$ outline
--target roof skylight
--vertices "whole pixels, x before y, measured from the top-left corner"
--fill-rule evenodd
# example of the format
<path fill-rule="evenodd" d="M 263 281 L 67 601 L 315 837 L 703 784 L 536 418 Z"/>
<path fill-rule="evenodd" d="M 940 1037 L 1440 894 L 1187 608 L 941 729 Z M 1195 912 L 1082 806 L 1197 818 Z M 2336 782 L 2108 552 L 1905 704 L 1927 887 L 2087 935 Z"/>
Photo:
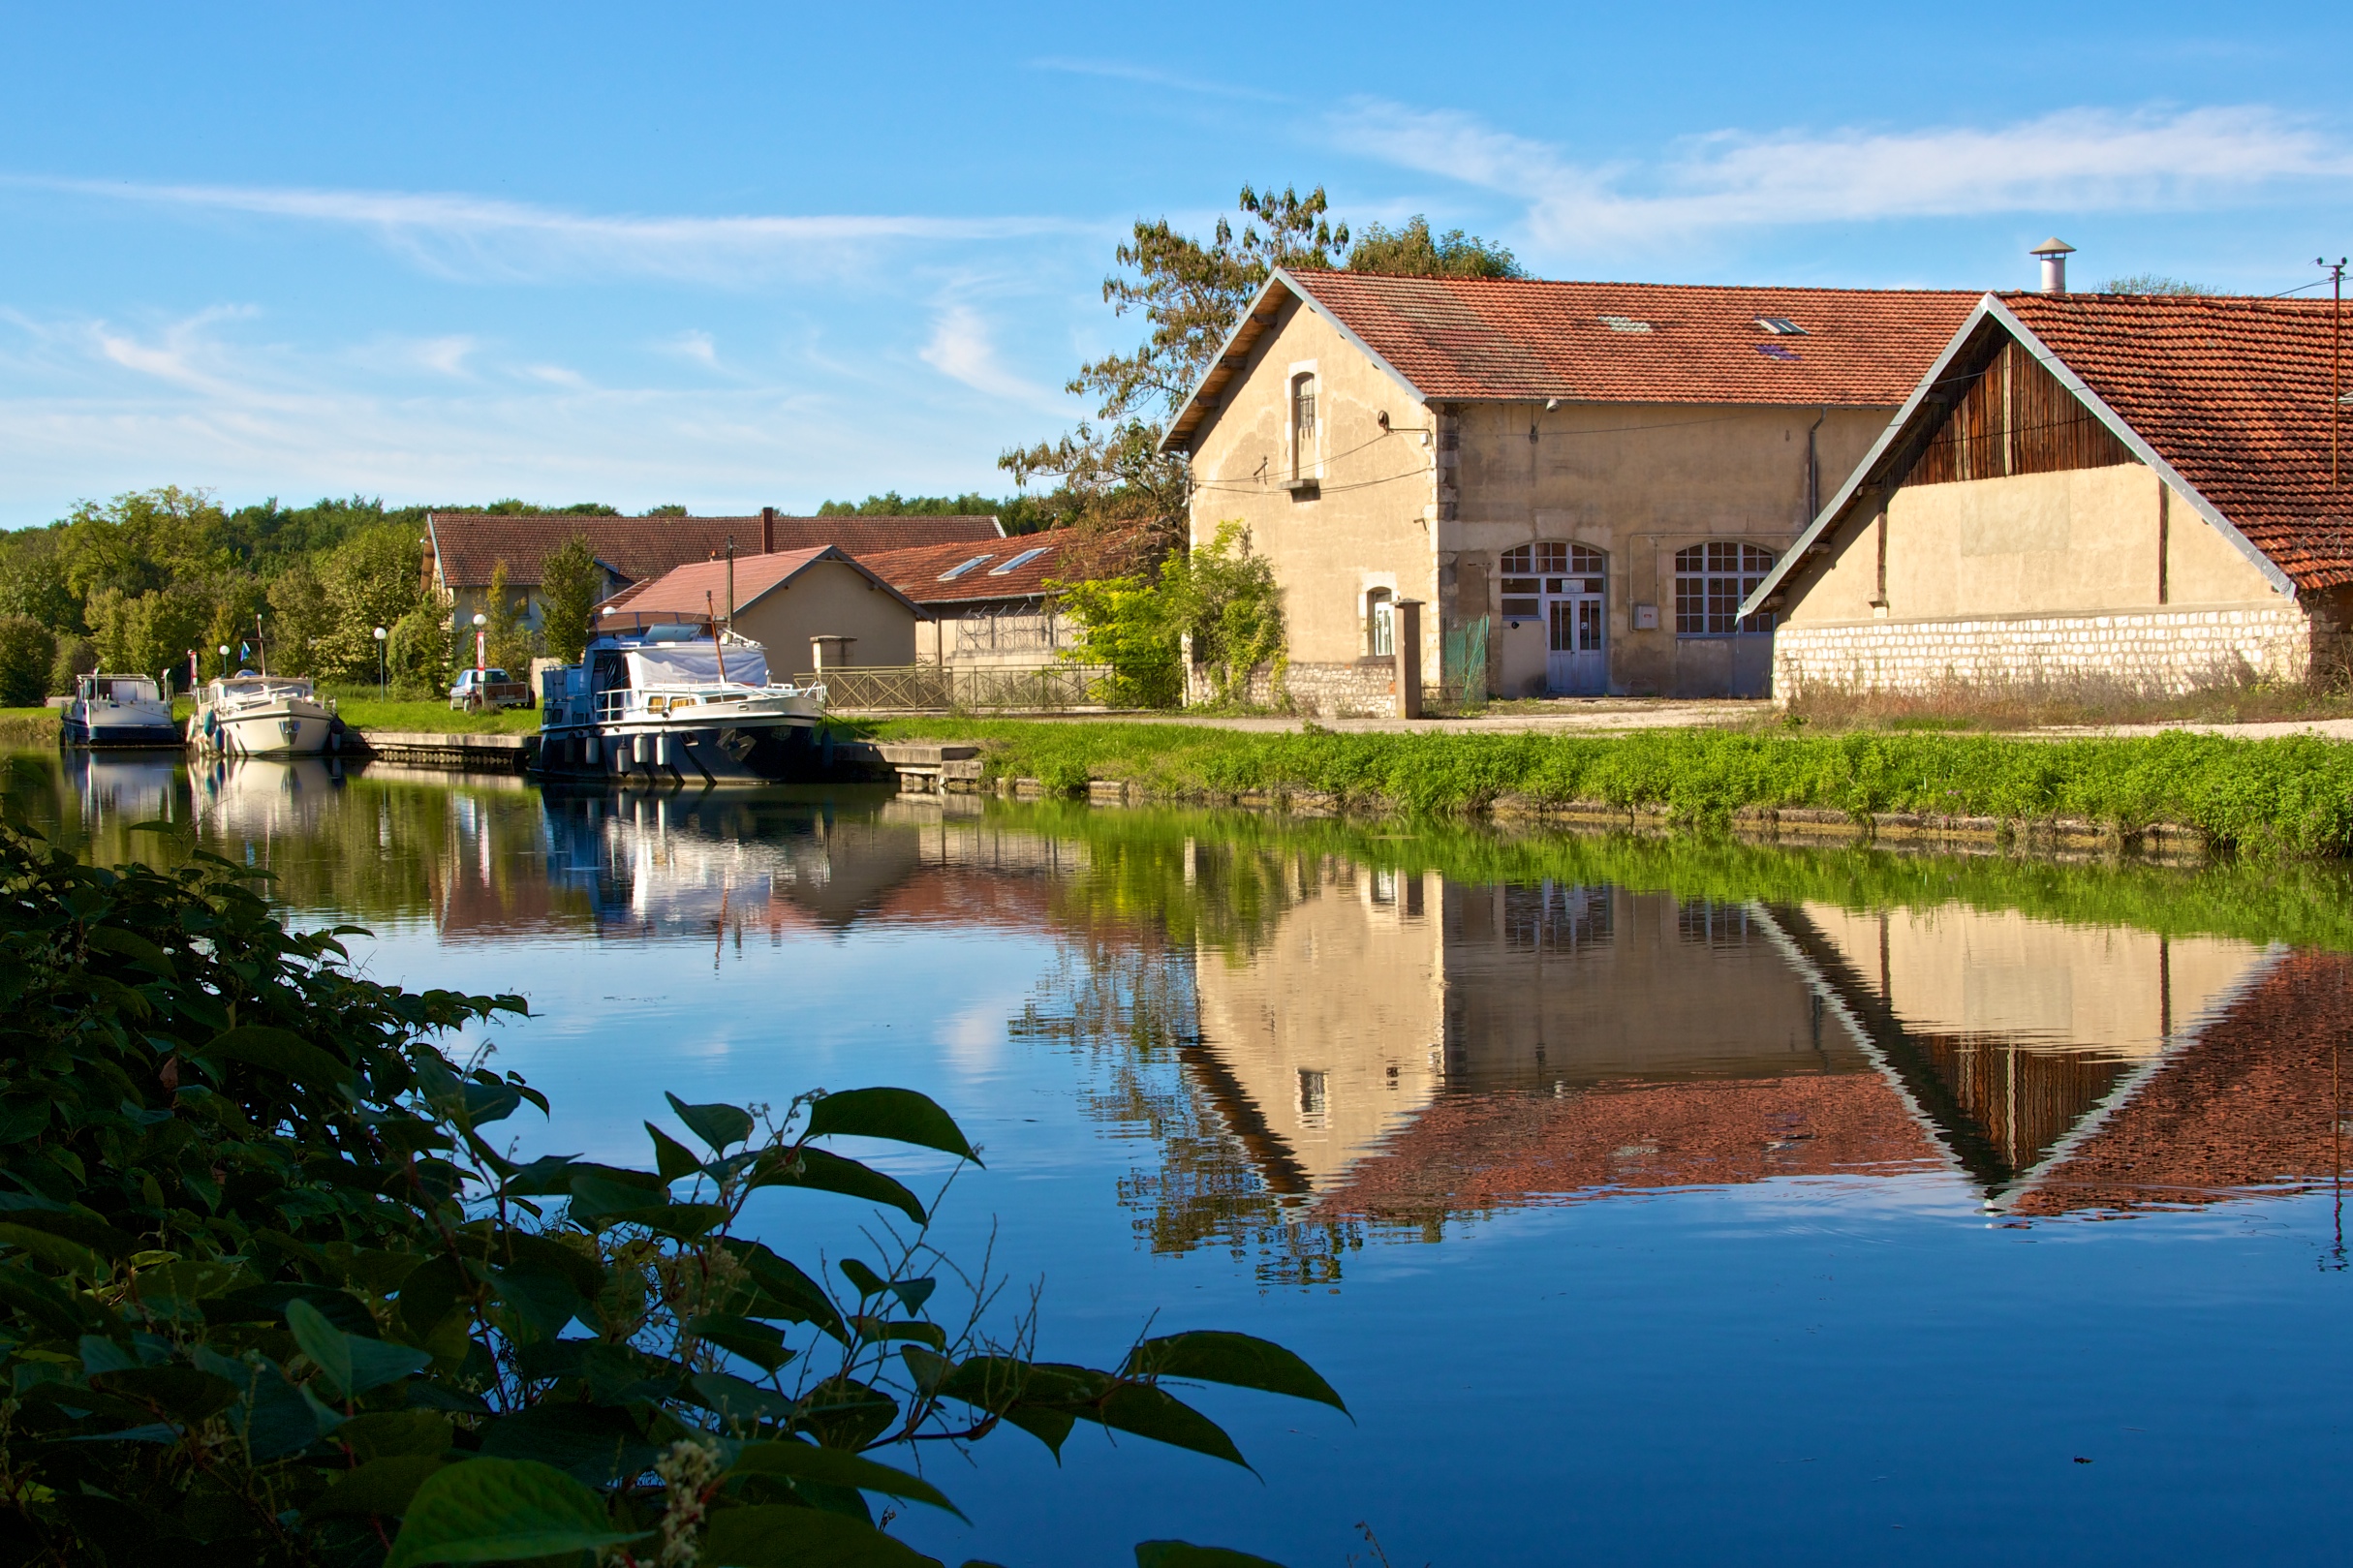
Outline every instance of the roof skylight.
<path fill-rule="evenodd" d="M 1622 316 L 1604 314 L 1597 319 L 1611 330 L 1625 333 L 1647 334 L 1654 330 L 1652 323 L 1648 321 Z"/>
<path fill-rule="evenodd" d="M 989 575 L 1001 575 L 1007 574 L 1023 565 L 1049 552 L 1050 546 L 1041 546 L 1029 549 L 1012 557 L 1001 565 L 991 569 Z"/>
<path fill-rule="evenodd" d="M 1757 353 L 1769 358 L 1784 362 L 1798 362 L 1801 356 L 1793 350 L 1778 344 L 1756 344 L 1755 348 Z"/>
<path fill-rule="evenodd" d="M 1787 317 L 1768 316 L 1755 318 L 1756 325 L 1769 334 L 1779 336 L 1808 335 L 1808 330 Z"/>
<path fill-rule="evenodd" d="M 944 582 L 954 580 L 986 562 L 992 557 L 985 553 L 972 557 L 940 575 L 937 580 Z"/>

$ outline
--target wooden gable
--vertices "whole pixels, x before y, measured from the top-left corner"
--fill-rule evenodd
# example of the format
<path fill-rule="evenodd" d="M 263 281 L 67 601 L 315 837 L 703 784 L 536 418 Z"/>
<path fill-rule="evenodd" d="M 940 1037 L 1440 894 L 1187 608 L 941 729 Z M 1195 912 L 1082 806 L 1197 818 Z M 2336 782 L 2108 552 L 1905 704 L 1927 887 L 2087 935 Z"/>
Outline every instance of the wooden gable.
<path fill-rule="evenodd" d="M 2008 337 L 1951 403 L 1902 483 L 1931 484 L 2122 465 L 2137 462 L 2136 455 L 2023 345 Z"/>

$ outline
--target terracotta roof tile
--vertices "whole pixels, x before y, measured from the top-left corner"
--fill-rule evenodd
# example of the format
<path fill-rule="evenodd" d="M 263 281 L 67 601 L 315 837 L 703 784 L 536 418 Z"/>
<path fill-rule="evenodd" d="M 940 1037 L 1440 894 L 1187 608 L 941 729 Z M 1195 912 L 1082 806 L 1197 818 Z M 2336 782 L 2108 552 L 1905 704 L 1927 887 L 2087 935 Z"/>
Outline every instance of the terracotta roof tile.
<path fill-rule="evenodd" d="M 607 600 L 599 613 L 627 610 L 642 618 L 670 616 L 700 621 L 712 608 L 725 614 L 730 567 L 728 562 L 703 560 L 674 568 L 652 582 L 636 585 Z M 738 612 L 820 560 L 837 560 L 891 586 L 873 569 L 837 546 L 821 545 L 811 548 L 737 557 L 732 564 L 734 610 Z M 955 547 L 969 550 L 976 547 L 967 544 Z"/>
<path fill-rule="evenodd" d="M 1427 397 L 1463 400 L 1559 398 L 1588 401 L 1898 406 L 1983 296 L 1973 292 L 1702 286 L 1507 280 L 1420 279 L 1339 271 L 1303 271 L 1289 276 Z M 1784 318 L 1804 331 L 1780 336 L 1758 324 L 1765 318 Z"/>
<path fill-rule="evenodd" d="M 598 558 L 625 578 L 643 583 L 680 565 L 723 555 L 731 537 L 739 556 L 760 551 L 762 519 L 759 515 L 638 517 L 633 518 L 565 514 L 519 516 L 443 512 L 430 514 L 429 523 L 440 553 L 442 579 L 450 589 L 484 587 L 498 560 L 506 560 L 510 584 L 519 589 L 539 585 L 543 559 L 578 533 L 590 538 Z M 833 544 L 852 553 L 894 549 L 953 540 L 995 540 L 1003 537 L 999 522 L 990 516 L 858 516 L 792 517 L 775 516 L 771 539 L 779 552 Z"/>
<path fill-rule="evenodd" d="M 2353 584 L 2353 410 L 2344 410 L 2347 484 L 2333 489 L 2330 482 L 2331 302 L 2232 297 L 2003 294 L 2000 302 L 2188 482 L 2304 590 Z"/>
<path fill-rule="evenodd" d="M 966 541 L 859 554 L 859 560 L 917 603 L 927 605 L 1005 600 L 1041 596 L 1046 580 L 1064 578 L 1080 543 L 1073 535 L 1047 533 L 976 542 Z M 977 561 L 951 580 L 942 580 L 944 573 Z M 1029 559 L 1006 571 L 1007 565 L 1025 556 Z"/>

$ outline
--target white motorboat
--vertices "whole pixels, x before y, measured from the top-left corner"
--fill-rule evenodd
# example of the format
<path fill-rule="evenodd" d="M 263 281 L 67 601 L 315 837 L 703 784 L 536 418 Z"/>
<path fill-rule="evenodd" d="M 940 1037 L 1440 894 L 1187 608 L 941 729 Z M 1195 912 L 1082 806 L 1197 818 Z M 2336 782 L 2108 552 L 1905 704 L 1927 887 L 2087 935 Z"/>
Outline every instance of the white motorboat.
<path fill-rule="evenodd" d="M 542 670 L 541 747 L 533 767 L 543 776 L 634 779 L 648 783 L 756 784 L 783 781 L 804 771 L 814 728 L 822 716 L 825 692 L 821 685 L 770 684 L 765 650 L 759 643 L 705 626 L 679 622 L 602 634 L 590 641 L 583 663 Z"/>
<path fill-rule="evenodd" d="M 76 692 L 61 720 L 61 743 L 77 747 L 178 747 L 183 740 L 157 680 L 148 676 L 97 673 L 77 676 Z"/>
<path fill-rule="evenodd" d="M 240 674 L 212 681 L 198 692 L 196 715 L 190 721 L 188 740 L 203 751 L 228 755 L 316 755 L 336 748 L 343 727 L 330 699 L 320 699 L 308 678 Z"/>

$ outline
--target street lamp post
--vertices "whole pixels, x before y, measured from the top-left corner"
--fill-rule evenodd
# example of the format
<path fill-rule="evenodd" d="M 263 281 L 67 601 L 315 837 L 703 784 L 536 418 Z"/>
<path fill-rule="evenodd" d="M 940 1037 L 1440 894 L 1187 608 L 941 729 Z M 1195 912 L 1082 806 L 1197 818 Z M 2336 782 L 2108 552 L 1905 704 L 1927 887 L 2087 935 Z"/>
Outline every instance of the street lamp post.
<path fill-rule="evenodd" d="M 229 663 L 230 646 L 224 643 L 218 646 L 218 653 L 222 661 L 222 674 L 225 678 L 231 673 Z"/>
<path fill-rule="evenodd" d="M 486 636 L 485 628 L 487 619 L 485 613 L 478 612 L 472 617 L 472 623 L 476 630 L 477 641 L 477 668 L 479 685 L 480 672 L 486 668 L 486 654 L 485 650 Z"/>
<path fill-rule="evenodd" d="M 380 702 L 385 700 L 387 689 L 387 661 L 386 653 L 387 634 L 387 629 L 383 626 L 376 626 L 372 631 L 379 648 L 380 671 Z"/>

